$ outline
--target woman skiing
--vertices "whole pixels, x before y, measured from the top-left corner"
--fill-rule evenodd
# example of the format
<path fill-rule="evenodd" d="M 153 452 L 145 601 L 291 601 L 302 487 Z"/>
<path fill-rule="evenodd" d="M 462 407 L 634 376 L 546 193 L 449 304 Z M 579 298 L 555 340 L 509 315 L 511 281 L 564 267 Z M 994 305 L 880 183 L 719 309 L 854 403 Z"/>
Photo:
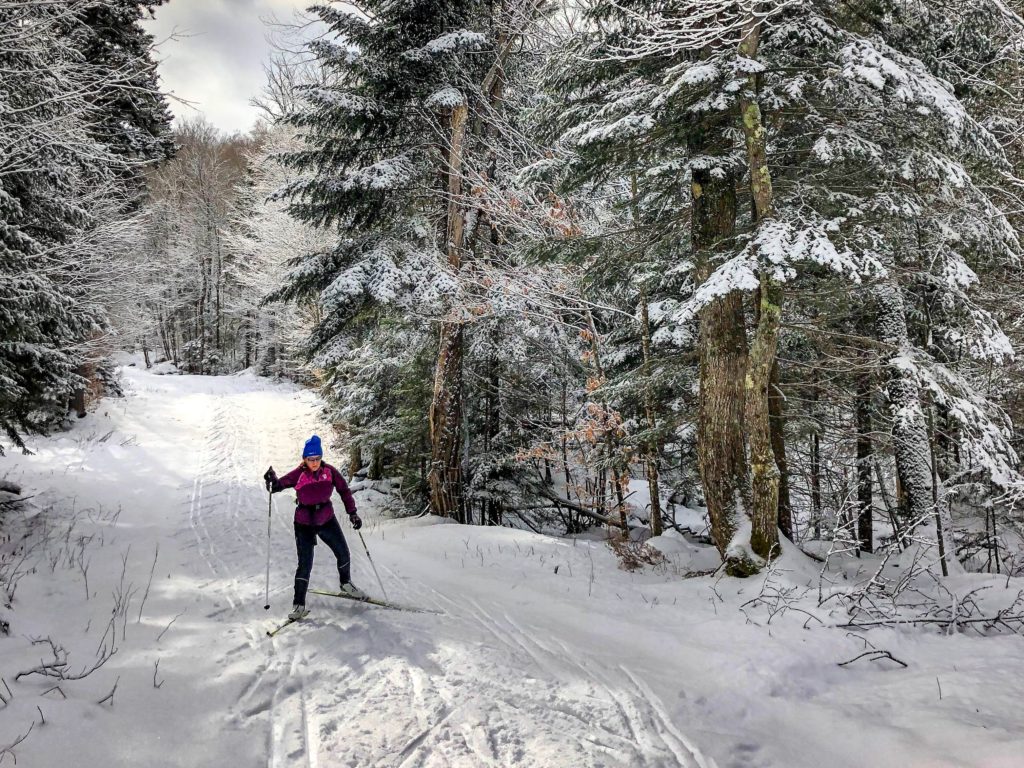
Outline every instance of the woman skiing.
<path fill-rule="evenodd" d="M 314 547 L 318 536 L 332 551 L 336 557 L 341 591 L 345 596 L 365 601 L 368 596 L 350 582 L 350 556 L 347 544 L 330 500 L 333 490 L 337 490 L 343 501 L 353 528 L 358 531 L 362 525 L 353 497 L 342 474 L 334 467 L 322 461 L 321 439 L 314 434 L 304 445 L 301 465 L 279 478 L 271 466 L 263 476 L 269 491 L 275 493 L 288 488 L 295 488 L 297 497 L 294 525 L 298 562 L 295 578 L 293 611 L 289 615 L 289 619 L 300 619 L 309 613 L 305 607 L 305 599 L 314 556 Z"/>

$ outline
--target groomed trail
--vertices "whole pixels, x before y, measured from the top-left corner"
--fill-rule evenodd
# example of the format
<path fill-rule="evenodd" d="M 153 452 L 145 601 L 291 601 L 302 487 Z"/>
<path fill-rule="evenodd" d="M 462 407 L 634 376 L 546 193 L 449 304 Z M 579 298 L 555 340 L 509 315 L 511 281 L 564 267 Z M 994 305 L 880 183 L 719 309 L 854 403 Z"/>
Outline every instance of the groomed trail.
<path fill-rule="evenodd" d="M 11 614 L 12 636 L 0 650 L 3 677 L 9 682 L 44 655 L 29 640 L 49 635 L 68 646 L 75 669 L 91 661 L 118 590 L 133 596 L 125 617 L 113 626 L 118 652 L 94 674 L 66 686 L 65 699 L 43 692 L 55 682 L 38 674 L 20 678 L 1 736 L 5 745 L 26 730 L 40 701 L 46 720 L 16 750 L 19 766 L 137 766 L 493 768 L 784 768 L 865 765 L 863 750 L 869 743 L 873 766 L 1009 766 L 1024 747 L 1017 726 L 1017 694 L 999 672 L 1024 660 L 1019 637 L 990 643 L 984 666 L 965 638 L 894 639 L 893 653 L 922 659 L 906 671 L 842 669 L 835 664 L 863 647 L 838 631 L 812 633 L 796 622 L 776 628 L 749 625 L 736 607 L 758 588 L 736 581 L 683 580 L 669 571 L 623 573 L 603 541 L 557 539 L 512 529 L 457 526 L 435 518 L 383 519 L 374 508 L 381 491 L 364 485 L 356 494 L 366 537 L 390 600 L 431 610 L 405 613 L 311 594 L 311 616 L 268 639 L 265 634 L 290 608 L 294 555 L 289 494 L 279 495 L 272 515 L 271 612 L 263 611 L 268 498 L 259 480 L 268 464 L 287 470 L 310 433 L 327 435 L 310 392 L 244 375 L 225 377 L 159 376 L 125 367 L 126 399 L 107 401 L 69 434 L 37 441 L 34 457 L 10 457 L 7 477 L 35 490 L 33 517 L 21 522 L 27 537 L 73 520 L 74 534 L 48 536 L 36 551 L 44 567 L 21 578 Z M 355 582 L 379 598 L 379 587 L 354 532 L 343 522 L 353 556 Z M 314 588 L 335 589 L 335 568 L 327 548 L 318 545 L 312 581 Z M 49 567 L 44 552 L 67 548 L 76 535 L 88 538 L 88 555 Z M 951 653 L 965 659 L 958 671 L 942 667 L 946 699 L 935 701 L 936 663 Z M 113 704 L 95 704 L 117 682 Z"/>

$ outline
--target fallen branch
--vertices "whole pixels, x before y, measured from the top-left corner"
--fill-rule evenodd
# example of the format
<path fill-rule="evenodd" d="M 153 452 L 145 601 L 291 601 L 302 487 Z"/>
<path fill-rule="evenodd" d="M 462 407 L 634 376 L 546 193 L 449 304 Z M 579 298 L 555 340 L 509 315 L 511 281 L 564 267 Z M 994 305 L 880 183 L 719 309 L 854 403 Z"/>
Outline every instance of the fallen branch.
<path fill-rule="evenodd" d="M 1008 621 L 1021 623 L 1024 629 L 1024 614 L 1019 615 L 967 618 L 934 618 L 930 617 L 922 618 L 896 618 L 862 622 L 853 622 L 835 625 L 841 628 L 855 628 L 875 626 L 918 625 L 936 624 L 943 625 L 978 624 L 1004 624 Z"/>
<path fill-rule="evenodd" d="M 542 491 L 541 495 L 556 505 L 560 505 L 572 510 L 606 525 L 619 528 L 623 527 L 621 521 L 613 519 L 568 499 L 563 498 L 552 492 L 548 491 Z M 542 507 L 527 507 L 521 509 L 537 509 Z"/>
<path fill-rule="evenodd" d="M 883 659 L 887 659 L 896 663 L 907 669 L 908 664 L 894 657 L 889 651 L 881 650 L 868 650 L 844 662 L 838 663 L 838 666 L 845 666 L 853 663 L 863 658 L 867 658 L 871 661 L 877 661 Z"/>

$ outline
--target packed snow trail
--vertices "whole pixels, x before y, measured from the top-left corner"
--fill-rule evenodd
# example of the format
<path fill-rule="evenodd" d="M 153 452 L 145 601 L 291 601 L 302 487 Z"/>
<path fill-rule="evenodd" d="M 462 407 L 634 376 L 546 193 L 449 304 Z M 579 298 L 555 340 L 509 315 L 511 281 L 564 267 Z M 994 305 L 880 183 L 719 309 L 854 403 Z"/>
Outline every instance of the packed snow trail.
<path fill-rule="evenodd" d="M 835 662 L 853 656 L 861 643 L 838 631 L 809 632 L 795 625 L 749 626 L 736 607 L 750 598 L 755 581 L 682 579 L 670 572 L 624 573 L 603 541 L 556 539 L 518 530 L 459 526 L 432 518 L 385 520 L 373 509 L 380 492 L 368 486 L 356 491 L 363 531 L 391 600 L 430 612 L 395 611 L 310 593 L 310 617 L 267 639 L 289 610 L 295 559 L 289 493 L 276 496 L 272 519 L 271 612 L 264 611 L 267 496 L 259 480 L 267 465 L 289 469 L 310 433 L 326 434 L 311 393 L 244 375 L 214 378 L 158 376 L 126 367 L 127 398 L 105 403 L 70 433 L 36 442 L 36 456 L 5 459 L 4 473 L 36 492 L 34 519 L 5 522 L 31 532 L 54 530 L 35 551 L 40 567 L 20 579 L 11 615 L 12 635 L 0 644 L 0 673 L 17 694 L 0 722 L 0 748 L 38 724 L 16 751 L 19 766 L 155 766 L 457 768 L 779 768 L 864 766 L 866 743 L 874 766 L 1013 766 L 1024 745 L 1017 724 L 1017 691 L 1024 654 L 1019 637 L 992 641 L 879 634 L 912 670 L 840 669 Z M 30 639 L 50 636 L 68 649 L 74 671 L 94 658 L 114 603 L 117 653 L 91 675 L 46 694 L 56 681 L 36 673 L 12 680 L 46 656 Z M 380 589 L 353 531 L 343 522 L 353 556 L 355 583 L 375 596 Z M 318 547 L 311 588 L 335 590 L 336 570 L 327 547 Z M 89 545 L 83 558 L 69 550 L 78 535 Z M 934 697 L 937 670 L 947 694 L 940 702 Z M 128 610 L 117 614 L 117 594 L 130 596 Z M 96 704 L 117 683 L 112 704 Z"/>

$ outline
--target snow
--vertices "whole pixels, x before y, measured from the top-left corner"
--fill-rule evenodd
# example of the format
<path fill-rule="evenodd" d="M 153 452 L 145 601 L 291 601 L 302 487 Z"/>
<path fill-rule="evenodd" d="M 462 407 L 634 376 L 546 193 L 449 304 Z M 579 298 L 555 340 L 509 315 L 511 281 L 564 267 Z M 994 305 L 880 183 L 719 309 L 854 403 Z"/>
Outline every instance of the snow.
<path fill-rule="evenodd" d="M 357 190 L 391 190 L 408 184 L 416 175 L 415 163 L 409 156 L 402 155 L 384 159 L 356 170 L 346 172 L 342 177 L 332 182 L 335 189 L 340 192 L 347 192 Z"/>
<path fill-rule="evenodd" d="M 921 62 L 865 40 L 860 40 L 844 47 L 841 53 L 845 76 L 852 80 L 863 82 L 880 91 L 884 91 L 888 84 L 896 101 L 904 104 L 916 112 L 919 105 L 935 110 L 948 127 L 951 143 L 956 145 L 961 133 L 970 120 L 963 106 L 953 94 L 951 86 L 928 73 Z"/>
<path fill-rule="evenodd" d="M 859 637 L 837 628 L 804 627 L 806 615 L 767 616 L 758 598 L 777 588 L 815 593 L 819 566 L 789 546 L 773 570 L 759 579 L 681 578 L 681 569 L 709 553 L 673 531 L 650 542 L 672 561 L 631 573 L 621 570 L 607 543 L 593 537 L 562 539 L 506 528 L 464 526 L 430 517 L 388 520 L 374 507 L 381 494 L 360 483 L 356 495 L 368 544 L 391 600 L 432 610 L 415 614 L 311 597 L 312 617 L 268 640 L 264 632 L 289 610 L 294 555 L 288 502 L 277 496 L 271 520 L 271 613 L 263 611 L 268 501 L 259 479 L 267 464 L 288 469 L 311 431 L 329 437 L 312 393 L 254 377 L 156 376 L 137 367 L 122 369 L 128 397 L 105 402 L 67 433 L 30 442 L 35 455 L 2 458 L 0 476 L 21 484 L 30 501 L 3 517 L 2 573 L 24 554 L 13 602 L 2 613 L 11 635 L 0 639 L 0 674 L 14 694 L 0 718 L 0 746 L 34 728 L 15 750 L 19 766 L 366 766 L 603 768 L 864 766 L 1017 766 L 1024 742 L 1018 722 L 1024 639 L 890 629 Z M 17 674 L 47 659 L 49 648 L 30 641 L 48 636 L 68 649 L 73 672 L 93 663 L 98 649 L 113 639 L 118 652 L 94 673 L 48 693 L 55 680 Z M 353 553 L 355 582 L 374 595 L 380 591 L 357 537 L 344 525 Z M 910 665 L 864 662 L 837 666 L 863 651 L 867 640 Z M 1007 577 L 959 575 L 947 586 L 960 593 L 984 584 L 1003 590 Z M 333 587 L 331 558 L 318 546 L 313 588 Z M 116 594 L 130 595 L 127 609 L 109 630 Z M 97 704 L 117 684 L 113 704 Z M 868 572 L 873 560 L 852 563 Z"/>
<path fill-rule="evenodd" d="M 451 109 L 466 104 L 466 99 L 462 92 L 456 88 L 451 86 L 447 86 L 438 90 L 429 96 L 425 102 L 425 107 L 432 108 Z"/>
<path fill-rule="evenodd" d="M 487 46 L 487 36 L 478 32 L 463 29 L 441 35 L 424 45 L 424 50 L 434 54 L 443 53 L 448 53 L 465 50 L 476 50 Z"/>
<path fill-rule="evenodd" d="M 624 138 L 641 135 L 653 129 L 655 124 L 652 115 L 629 114 L 609 124 L 599 123 L 593 126 L 587 125 L 583 127 L 589 128 L 576 140 L 577 147 L 585 147 L 593 143 L 620 140 Z"/>

